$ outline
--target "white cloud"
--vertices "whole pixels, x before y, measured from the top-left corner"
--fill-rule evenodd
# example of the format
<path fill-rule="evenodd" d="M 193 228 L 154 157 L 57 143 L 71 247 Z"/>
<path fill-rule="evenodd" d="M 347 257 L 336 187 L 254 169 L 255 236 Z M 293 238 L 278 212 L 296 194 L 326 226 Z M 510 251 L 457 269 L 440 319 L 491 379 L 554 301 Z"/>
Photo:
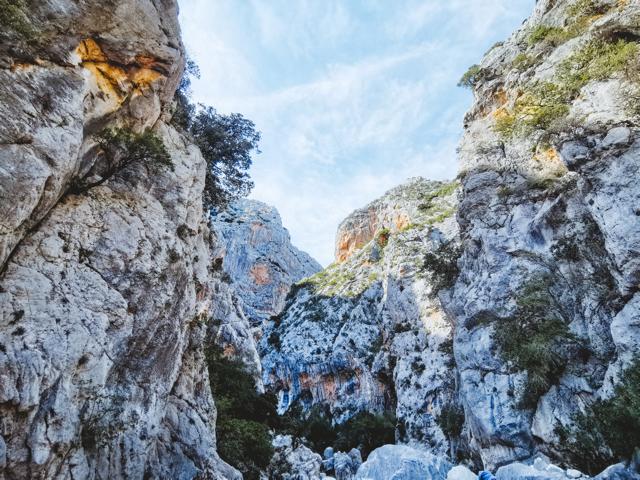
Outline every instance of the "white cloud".
<path fill-rule="evenodd" d="M 322 0 L 251 0 L 245 3 L 234 0 L 181 0 L 182 20 L 187 46 L 202 68 L 203 79 L 194 84 L 196 99 L 212 105 L 224 112 L 241 112 L 256 123 L 263 134 L 262 155 L 256 158 L 252 172 L 256 185 L 252 197 L 276 205 L 296 244 L 326 264 L 332 259 L 335 228 L 345 216 L 411 176 L 420 175 L 437 179 L 452 178 L 456 172 L 455 151 L 464 113 L 470 102 L 470 94 L 454 87 L 468 65 L 478 61 L 486 48 L 516 27 L 533 6 L 533 0 L 400 0 L 393 2 Z"/>

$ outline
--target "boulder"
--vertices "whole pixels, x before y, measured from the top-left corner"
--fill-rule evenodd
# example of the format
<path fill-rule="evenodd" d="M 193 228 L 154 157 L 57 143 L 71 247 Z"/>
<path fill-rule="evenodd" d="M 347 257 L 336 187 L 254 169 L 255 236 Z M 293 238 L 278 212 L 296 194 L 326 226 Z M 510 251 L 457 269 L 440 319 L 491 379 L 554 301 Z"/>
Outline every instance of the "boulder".
<path fill-rule="evenodd" d="M 426 480 L 444 480 L 452 466 L 446 459 L 428 452 L 401 445 L 385 445 L 373 451 L 358 470 L 355 479 L 360 480 L 413 480 L 417 479 Z"/>

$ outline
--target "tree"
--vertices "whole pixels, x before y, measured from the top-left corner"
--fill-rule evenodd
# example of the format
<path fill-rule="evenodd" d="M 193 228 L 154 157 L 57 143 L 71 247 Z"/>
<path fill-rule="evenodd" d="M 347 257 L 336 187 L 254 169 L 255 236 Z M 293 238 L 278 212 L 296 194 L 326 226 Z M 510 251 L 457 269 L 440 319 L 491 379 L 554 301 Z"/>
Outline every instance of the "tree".
<path fill-rule="evenodd" d="M 191 101 L 191 79 L 200 77 L 200 70 L 193 61 L 187 60 L 183 77 L 175 95 L 175 106 L 172 119 L 173 124 L 191 135 L 194 142 L 200 149 L 207 163 L 207 170 L 205 182 L 204 205 L 206 209 L 224 209 L 230 201 L 248 195 L 254 186 L 247 172 L 252 163 L 252 152 L 260 153 L 258 146 L 261 136 L 255 129 L 255 124 L 238 113 L 226 115 L 219 114 L 214 108 L 200 104 L 196 106 Z"/>
<path fill-rule="evenodd" d="M 247 172 L 252 163 L 251 154 L 254 149 L 259 154 L 258 146 L 260 139 L 260 133 L 256 131 L 254 123 L 239 114 L 219 115 L 214 108 L 201 106 L 190 127 L 190 132 L 196 144 L 200 149 L 207 162 L 207 171 L 205 183 L 204 202 L 206 208 L 223 208 L 231 201 L 249 194 L 254 185 Z"/>

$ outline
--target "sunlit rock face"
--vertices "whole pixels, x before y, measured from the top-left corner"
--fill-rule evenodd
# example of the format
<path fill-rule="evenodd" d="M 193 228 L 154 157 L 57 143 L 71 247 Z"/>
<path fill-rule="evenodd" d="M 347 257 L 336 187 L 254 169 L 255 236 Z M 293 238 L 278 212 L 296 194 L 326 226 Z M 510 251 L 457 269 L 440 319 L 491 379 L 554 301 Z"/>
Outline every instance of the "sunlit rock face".
<path fill-rule="evenodd" d="M 537 449 L 558 457 L 562 449 L 555 427 L 570 424 L 572 414 L 594 399 L 611 395 L 613 383 L 640 348 L 640 297 L 637 290 L 640 277 L 640 237 L 639 204 L 640 134 L 637 109 L 638 79 L 634 73 L 640 11 L 638 2 L 600 1 L 597 13 L 585 2 L 540 0 L 531 18 L 507 41 L 492 48 L 483 59 L 474 90 L 476 100 L 465 120 L 465 131 L 460 149 L 462 193 L 458 217 L 464 252 L 459 263 L 460 273 L 447 309 L 455 318 L 454 350 L 459 378 L 459 394 L 466 415 L 465 434 L 488 468 L 531 455 Z M 527 371 L 505 362 L 495 337 L 515 310 L 525 286 L 540 278 L 538 293 L 544 296 L 549 314 L 560 320 L 579 341 L 581 349 L 566 343 L 566 366 L 557 365 L 552 382 L 526 407 L 520 401 L 531 385 Z M 602 52 L 611 48 L 636 52 L 628 57 L 628 63 L 615 63 Z"/>
<path fill-rule="evenodd" d="M 258 326 L 265 320 L 281 311 L 284 305 L 285 298 L 293 284 L 323 269 L 312 257 L 293 246 L 288 231 L 284 228 L 279 214 L 275 208 L 258 201 L 242 199 L 233 202 L 227 210 L 216 215 L 212 215 L 211 226 L 219 241 L 219 247 L 216 256 L 222 260 L 222 268 L 230 278 L 233 289 L 241 300 L 244 312 L 253 326 Z"/>
<path fill-rule="evenodd" d="M 215 410 L 202 351 L 213 294 L 210 267 L 209 229 L 202 212 L 205 162 L 197 149 L 167 123 L 165 115 L 184 66 L 175 1 L 63 1 L 27 2 L 26 25 L 2 31 L 0 78 L 0 398 L 0 478 L 238 478 L 239 474 L 218 459 L 215 447 Z M 94 135 L 107 127 L 119 127 L 138 133 L 149 127 L 167 148 L 173 168 L 138 161 L 111 172 L 104 156 L 99 154 Z"/>
<path fill-rule="evenodd" d="M 337 248 L 338 261 L 322 271 L 296 285 L 289 296 L 283 312 L 268 323 L 260 346 L 265 387 L 278 393 L 282 412 L 298 401 L 307 409 L 315 405 L 328 405 L 335 420 L 340 423 L 362 410 L 376 412 L 390 410 L 396 413 L 403 427 L 399 440 L 431 446 L 438 451 L 447 451 L 450 446 L 435 420 L 443 406 L 450 403 L 455 381 L 450 369 L 451 322 L 443 311 L 424 264 L 424 254 L 435 251 L 443 244 L 455 243 L 457 228 L 455 217 L 457 185 L 413 178 L 363 209 L 357 211 L 340 225 L 337 243 L 350 236 L 367 242 L 345 259 Z M 363 237 L 358 233 L 372 229 L 374 224 L 378 230 Z M 403 225 L 397 223 L 396 218 L 407 218 Z"/>

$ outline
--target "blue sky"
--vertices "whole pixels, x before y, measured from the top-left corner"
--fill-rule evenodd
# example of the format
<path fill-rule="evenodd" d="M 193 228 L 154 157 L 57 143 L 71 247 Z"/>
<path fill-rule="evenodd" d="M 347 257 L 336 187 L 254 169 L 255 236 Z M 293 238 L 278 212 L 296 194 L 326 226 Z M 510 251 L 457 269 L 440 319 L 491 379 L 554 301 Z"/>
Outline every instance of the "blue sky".
<path fill-rule="evenodd" d="M 340 221 L 352 211 L 364 205 L 413 175 L 436 179 L 451 179 L 457 174 L 456 147 L 461 133 L 463 116 L 473 100 L 470 92 L 455 86 L 470 64 L 477 63 L 494 42 L 505 39 L 533 11 L 534 0 L 179 0 L 186 49 L 201 68 L 201 79 L 193 83 L 194 100 L 216 107 L 222 113 L 238 112 L 255 122 L 262 135 L 261 154 L 255 157 L 251 173 L 256 185 L 251 197 L 276 206 L 296 245 L 326 265 L 332 261 L 335 232 Z"/>

